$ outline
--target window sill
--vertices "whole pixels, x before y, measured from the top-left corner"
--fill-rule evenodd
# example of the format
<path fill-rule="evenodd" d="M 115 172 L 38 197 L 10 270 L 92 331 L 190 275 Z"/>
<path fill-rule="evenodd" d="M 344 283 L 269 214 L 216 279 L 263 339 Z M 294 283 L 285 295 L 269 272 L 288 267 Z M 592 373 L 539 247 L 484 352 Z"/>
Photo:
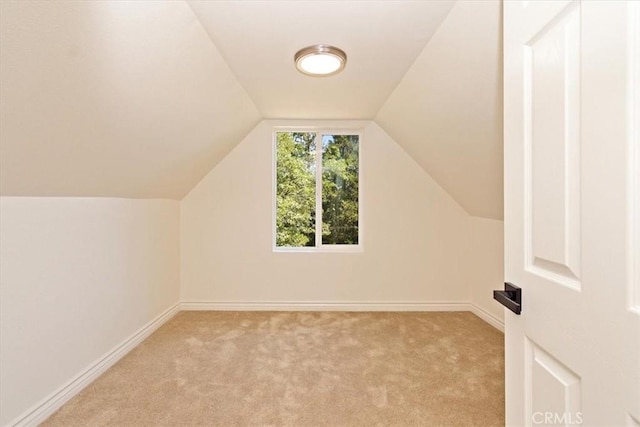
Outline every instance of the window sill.
<path fill-rule="evenodd" d="M 308 247 L 274 247 L 273 250 L 274 253 L 361 253 L 365 251 L 362 245 L 330 245 L 332 246 Z"/>

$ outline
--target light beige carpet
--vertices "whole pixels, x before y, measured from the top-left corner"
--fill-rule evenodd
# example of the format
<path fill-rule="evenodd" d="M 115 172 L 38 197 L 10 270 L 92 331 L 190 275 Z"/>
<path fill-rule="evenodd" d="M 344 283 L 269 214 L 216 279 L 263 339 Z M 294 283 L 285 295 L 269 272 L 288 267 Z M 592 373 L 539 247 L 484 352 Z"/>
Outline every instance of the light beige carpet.
<path fill-rule="evenodd" d="M 503 335 L 469 312 L 394 313 L 382 312 L 358 313 L 330 312 L 182 312 L 162 327 L 46 421 L 44 426 L 261 426 L 265 425 L 312 426 L 472 426 L 504 425 L 504 390 Z"/>

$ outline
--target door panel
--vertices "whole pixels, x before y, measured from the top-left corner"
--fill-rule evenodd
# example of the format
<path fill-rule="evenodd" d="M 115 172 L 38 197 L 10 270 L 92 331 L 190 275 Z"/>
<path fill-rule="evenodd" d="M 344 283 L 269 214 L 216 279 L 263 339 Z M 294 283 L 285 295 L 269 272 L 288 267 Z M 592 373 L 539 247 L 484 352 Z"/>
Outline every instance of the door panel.
<path fill-rule="evenodd" d="M 527 340 L 527 368 L 525 384 L 526 393 L 525 397 L 526 413 L 531 416 L 531 424 L 543 423 L 550 425 L 562 425 L 570 421 L 581 422 L 581 417 L 577 415 L 582 413 L 580 393 L 581 389 L 581 380 L 578 375 L 573 372 L 534 343 Z M 571 416 L 575 417 L 570 420 Z"/>
<path fill-rule="evenodd" d="M 622 1 L 504 1 L 505 229 L 505 279 L 522 288 L 522 316 L 505 311 L 506 407 L 507 425 L 627 425 L 640 419 L 640 312 L 637 308 L 640 235 L 640 194 L 638 131 L 640 127 L 638 33 L 640 2 Z"/>
<path fill-rule="evenodd" d="M 573 2 L 535 35 L 524 46 L 524 68 L 525 156 L 526 167 L 525 212 L 526 241 L 525 268 L 531 272 L 571 287 L 580 288 L 580 131 L 580 4 Z"/>

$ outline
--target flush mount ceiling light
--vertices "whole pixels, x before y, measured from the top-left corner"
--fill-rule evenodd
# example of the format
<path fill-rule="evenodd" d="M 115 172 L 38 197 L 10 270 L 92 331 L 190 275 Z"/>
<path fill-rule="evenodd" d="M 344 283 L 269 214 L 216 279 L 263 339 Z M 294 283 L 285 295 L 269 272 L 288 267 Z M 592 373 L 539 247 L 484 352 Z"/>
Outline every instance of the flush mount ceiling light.
<path fill-rule="evenodd" d="M 301 49 L 294 56 L 296 67 L 301 73 L 311 76 L 320 77 L 324 77 L 334 75 L 343 70 L 346 64 L 347 57 L 344 51 L 338 48 L 328 45 L 318 44 Z"/>

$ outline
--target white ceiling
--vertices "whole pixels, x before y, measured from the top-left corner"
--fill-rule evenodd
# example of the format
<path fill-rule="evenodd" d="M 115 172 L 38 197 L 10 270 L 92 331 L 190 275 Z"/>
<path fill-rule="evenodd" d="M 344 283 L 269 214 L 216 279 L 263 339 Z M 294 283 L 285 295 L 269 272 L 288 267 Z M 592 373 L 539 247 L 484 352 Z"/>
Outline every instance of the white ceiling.
<path fill-rule="evenodd" d="M 256 125 L 261 115 L 231 72 L 186 2 L 142 1 L 51 1 L 19 2 L 1 0 L 1 30 L 0 62 L 2 105 L 0 116 L 0 189 L 2 195 L 37 196 L 92 196 L 181 198 Z"/>
<path fill-rule="evenodd" d="M 409 68 L 454 4 L 453 0 L 441 1 L 203 1 L 187 0 L 233 72 L 265 118 L 344 119 L 372 119 Z M 306 46 L 319 43 L 334 45 L 344 50 L 348 56 L 347 67 L 341 74 L 327 78 L 309 78 L 296 71 L 293 60 L 295 52 Z"/>
<path fill-rule="evenodd" d="M 158 1 L 1 1 L 0 96 L 0 194 L 24 196 L 89 196 L 181 198 L 263 118 L 344 119 L 374 119 L 472 215 L 502 218 L 501 23 L 500 0 L 418 1 Z M 330 78 L 309 78 L 294 71 L 293 56 L 298 49 L 314 43 L 334 44 L 348 52 L 346 71 Z"/>
<path fill-rule="evenodd" d="M 472 215 L 497 219 L 503 218 L 502 62 L 501 4 L 499 0 L 481 1 L 459 1 L 452 10 L 376 117 L 376 122 L 386 131 L 455 199 Z"/>

